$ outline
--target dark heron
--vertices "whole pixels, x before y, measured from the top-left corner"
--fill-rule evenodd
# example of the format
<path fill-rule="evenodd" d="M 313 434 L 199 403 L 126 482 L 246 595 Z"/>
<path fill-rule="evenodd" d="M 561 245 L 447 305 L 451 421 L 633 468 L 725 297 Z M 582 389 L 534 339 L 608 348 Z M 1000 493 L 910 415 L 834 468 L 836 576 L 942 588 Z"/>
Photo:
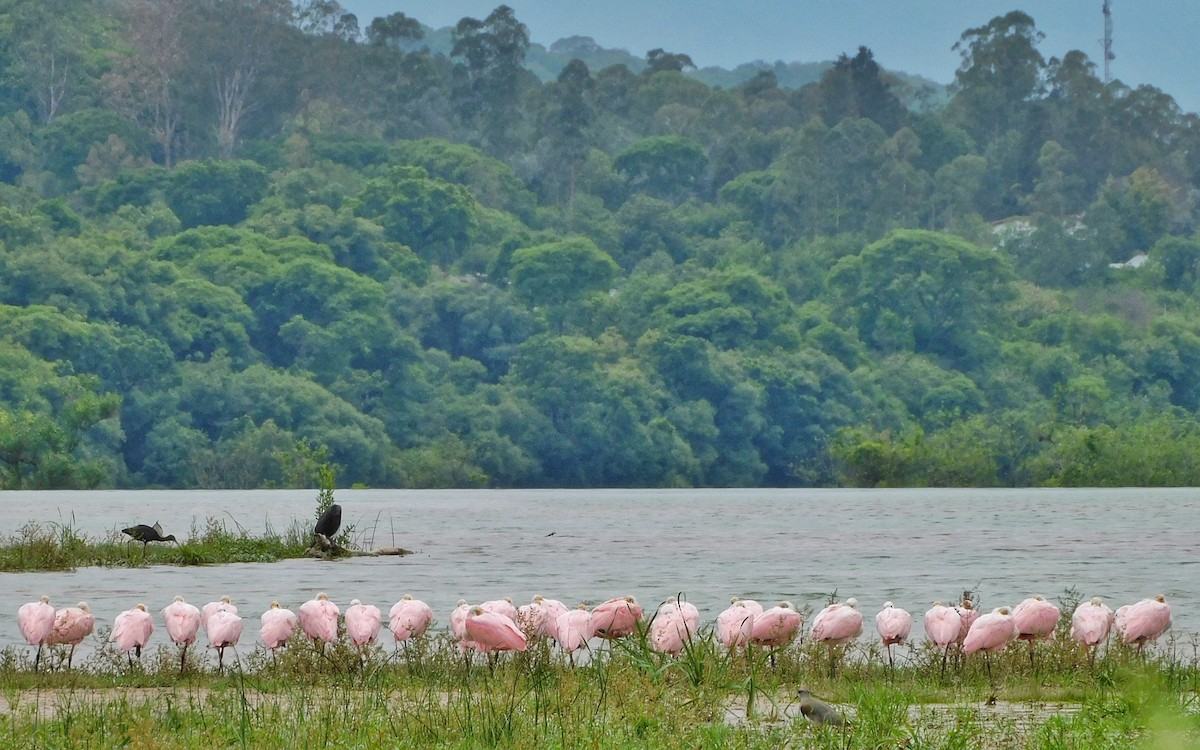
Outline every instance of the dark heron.
<path fill-rule="evenodd" d="M 314 533 L 325 537 L 331 540 L 340 527 L 342 514 L 342 510 L 339 504 L 334 503 L 319 517 L 314 529 Z"/>
<path fill-rule="evenodd" d="M 122 533 L 130 536 L 133 540 L 143 542 L 143 546 L 144 552 L 149 542 L 174 542 L 178 543 L 174 535 L 163 535 L 161 525 L 157 522 L 152 526 L 142 524 L 122 529 Z"/>

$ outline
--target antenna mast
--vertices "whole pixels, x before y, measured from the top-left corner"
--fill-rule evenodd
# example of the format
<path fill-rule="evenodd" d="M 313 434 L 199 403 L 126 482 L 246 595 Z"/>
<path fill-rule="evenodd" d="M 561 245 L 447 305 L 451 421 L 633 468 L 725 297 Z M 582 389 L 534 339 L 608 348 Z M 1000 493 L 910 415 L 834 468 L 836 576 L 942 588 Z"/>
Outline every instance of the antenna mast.
<path fill-rule="evenodd" d="M 1104 57 L 1104 80 L 1105 84 L 1111 83 L 1111 74 L 1110 63 L 1116 57 L 1112 51 L 1112 0 L 1104 0 L 1102 10 L 1104 17 L 1104 38 L 1102 42 Z"/>

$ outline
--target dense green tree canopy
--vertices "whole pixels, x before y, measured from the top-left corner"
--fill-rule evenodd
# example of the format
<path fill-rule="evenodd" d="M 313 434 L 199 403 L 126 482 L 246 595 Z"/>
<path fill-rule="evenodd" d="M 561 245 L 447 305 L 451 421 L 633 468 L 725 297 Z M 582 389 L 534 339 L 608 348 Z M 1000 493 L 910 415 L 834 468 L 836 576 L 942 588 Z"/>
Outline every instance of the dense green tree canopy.
<path fill-rule="evenodd" d="M 1085 51 L 1044 59 L 1034 17 L 1018 10 L 965 29 L 955 46 L 962 63 L 948 91 L 923 90 L 860 47 L 798 79 L 795 65 L 746 65 L 715 86 L 687 53 L 655 48 L 642 60 L 577 40 L 540 50 L 511 6 L 437 31 L 400 12 L 361 23 L 335 3 L 276 0 L 60 0 L 0 4 L 0 483 L 1 487 L 257 487 L 302 484 L 317 455 L 334 463 L 344 484 L 435 487 L 1200 484 L 1195 454 L 1200 416 L 1200 120 L 1153 86 L 1101 82 Z"/>

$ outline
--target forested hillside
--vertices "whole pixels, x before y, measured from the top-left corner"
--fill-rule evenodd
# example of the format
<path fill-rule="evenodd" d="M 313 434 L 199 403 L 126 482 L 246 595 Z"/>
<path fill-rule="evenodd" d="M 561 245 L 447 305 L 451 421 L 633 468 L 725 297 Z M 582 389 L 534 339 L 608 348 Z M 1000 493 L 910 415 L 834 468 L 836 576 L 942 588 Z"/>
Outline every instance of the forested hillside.
<path fill-rule="evenodd" d="M 1104 83 L 1084 53 L 1044 59 L 1034 19 L 1020 12 L 981 21 L 957 40 L 963 60 L 946 103 L 931 107 L 877 65 L 869 49 L 850 50 L 813 83 L 789 89 L 768 69 L 739 84 L 718 88 L 691 77 L 688 51 L 650 50 L 640 70 L 572 61 L 545 83 L 527 67 L 528 31 L 507 6 L 452 28 L 449 54 L 431 52 L 418 18 L 358 19 L 318 0 L 0 0 L 0 487 L 246 487 L 311 485 L 315 465 L 333 463 L 340 484 L 408 487 L 1200 484 L 1200 201 L 1200 120 L 1154 87 Z"/>

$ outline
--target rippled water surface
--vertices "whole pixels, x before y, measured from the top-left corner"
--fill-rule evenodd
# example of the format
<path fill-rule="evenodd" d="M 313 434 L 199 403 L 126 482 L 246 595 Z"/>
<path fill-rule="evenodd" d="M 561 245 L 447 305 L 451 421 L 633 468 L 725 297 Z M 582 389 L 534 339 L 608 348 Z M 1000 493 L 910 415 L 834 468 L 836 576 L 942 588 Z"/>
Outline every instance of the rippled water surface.
<path fill-rule="evenodd" d="M 46 593 L 57 607 L 88 600 L 101 628 L 108 628 L 117 613 L 143 601 L 155 614 L 178 594 L 199 605 L 228 593 L 244 615 L 257 616 L 274 599 L 293 608 L 323 590 L 344 609 L 353 597 L 387 608 L 406 592 L 431 603 L 443 628 L 458 598 L 474 602 L 509 596 L 519 604 L 540 593 L 573 605 L 633 593 L 648 609 L 680 591 L 711 621 L 734 594 L 772 604 L 785 598 L 800 608 L 822 606 L 835 588 L 840 598 L 857 597 L 868 621 L 863 638 L 873 636 L 872 617 L 887 599 L 919 616 L 937 599 L 952 601 L 965 589 L 975 590 L 985 611 L 1039 593 L 1055 601 L 1070 586 L 1086 597 L 1102 596 L 1114 606 L 1164 592 L 1173 606 L 1176 632 L 1200 632 L 1200 489 L 1034 490 L 733 490 L 437 491 L 338 490 L 344 524 L 356 524 L 362 547 L 397 545 L 416 551 L 411 556 L 198 567 L 88 568 L 66 573 L 0 574 L 0 648 L 23 643 L 15 624 L 17 606 Z M 269 525 L 280 531 L 296 520 L 311 522 L 316 495 L 312 490 L 279 491 L 2 492 L 5 537 L 28 521 L 72 523 L 80 533 L 97 537 L 131 524 L 161 522 L 165 531 L 183 536 L 212 517 L 259 534 Z M 257 623 L 248 623 L 246 636 L 257 636 Z"/>

